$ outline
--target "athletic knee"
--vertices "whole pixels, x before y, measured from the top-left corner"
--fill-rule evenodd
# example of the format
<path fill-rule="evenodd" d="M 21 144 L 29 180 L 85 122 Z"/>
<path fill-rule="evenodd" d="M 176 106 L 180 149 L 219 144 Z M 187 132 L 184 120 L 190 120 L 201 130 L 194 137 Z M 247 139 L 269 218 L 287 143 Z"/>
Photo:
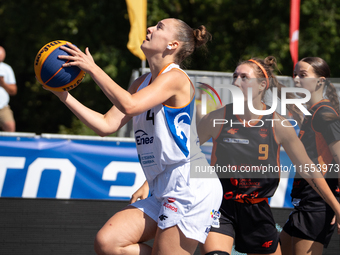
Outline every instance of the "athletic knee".
<path fill-rule="evenodd" d="M 97 255 L 117 254 L 122 254 L 122 251 L 120 246 L 119 248 L 116 244 L 118 243 L 113 240 L 112 240 L 106 235 L 100 231 L 99 231 L 96 236 L 95 238 L 94 245 L 94 249 Z"/>
<path fill-rule="evenodd" d="M 94 245 L 94 249 L 97 255 L 103 255 L 107 254 L 107 241 L 105 240 L 105 236 L 101 235 L 100 232 L 98 232 L 95 238 Z"/>
<path fill-rule="evenodd" d="M 211 251 L 213 252 L 209 252 L 204 255 L 231 255 L 227 252 L 223 251 Z"/>

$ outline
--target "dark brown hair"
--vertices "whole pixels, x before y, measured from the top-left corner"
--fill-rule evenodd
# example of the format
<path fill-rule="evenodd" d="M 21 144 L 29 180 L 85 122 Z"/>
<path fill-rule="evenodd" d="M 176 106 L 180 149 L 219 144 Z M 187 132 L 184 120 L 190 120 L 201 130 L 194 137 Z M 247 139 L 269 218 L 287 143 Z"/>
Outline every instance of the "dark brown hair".
<path fill-rule="evenodd" d="M 212 38 L 211 34 L 206 30 L 205 26 L 201 25 L 198 29 L 193 29 L 183 21 L 178 19 L 177 20 L 178 22 L 176 39 L 182 42 L 182 46 L 179 49 L 175 57 L 175 63 L 179 64 L 194 52 L 196 48 L 205 47 L 206 47 L 206 43 Z"/>
<path fill-rule="evenodd" d="M 331 74 L 330 69 L 326 61 L 319 57 L 306 57 L 302 59 L 299 61 L 305 62 L 312 66 L 314 74 L 318 77 L 324 77 L 326 78 L 325 83 L 325 94 L 328 99 L 329 99 L 331 104 L 339 116 L 340 112 L 339 101 L 336 89 L 332 83 L 330 82 L 328 78 L 330 78 Z M 340 119 L 340 117 L 335 114 L 329 113 L 325 113 L 324 115 L 324 119 L 328 121 L 336 119 Z"/>

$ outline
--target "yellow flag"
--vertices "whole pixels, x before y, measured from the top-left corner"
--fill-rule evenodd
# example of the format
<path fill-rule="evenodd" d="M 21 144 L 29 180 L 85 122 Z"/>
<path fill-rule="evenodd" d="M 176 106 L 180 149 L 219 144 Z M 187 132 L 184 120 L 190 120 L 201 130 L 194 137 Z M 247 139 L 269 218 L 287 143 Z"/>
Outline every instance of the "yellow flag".
<path fill-rule="evenodd" d="M 129 39 L 127 47 L 131 52 L 142 60 L 146 59 L 144 54 L 140 48 L 141 44 L 146 37 L 146 33 L 147 7 L 147 0 L 126 0 L 128 12 L 130 23 L 131 29 L 130 27 Z"/>

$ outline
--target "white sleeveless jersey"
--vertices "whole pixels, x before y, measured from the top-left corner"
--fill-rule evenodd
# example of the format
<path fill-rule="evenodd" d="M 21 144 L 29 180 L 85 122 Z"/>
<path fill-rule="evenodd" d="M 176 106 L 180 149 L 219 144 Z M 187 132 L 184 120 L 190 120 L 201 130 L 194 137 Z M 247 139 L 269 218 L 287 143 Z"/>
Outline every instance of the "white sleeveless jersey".
<path fill-rule="evenodd" d="M 145 199 L 137 201 L 132 205 L 139 209 L 156 221 L 159 228 L 164 229 L 177 225 L 187 238 L 195 239 L 202 243 L 205 241 L 216 213 L 220 206 L 223 194 L 221 184 L 215 173 L 208 178 L 197 178 L 190 175 L 192 169 L 198 166 L 209 166 L 205 156 L 201 151 L 196 128 L 196 119 L 195 102 L 194 98 L 188 98 L 188 104 L 182 107 L 172 107 L 161 104 L 133 118 L 134 127 L 138 156 L 150 188 L 151 196 Z M 139 87 L 137 91 L 147 87 L 151 78 L 150 73 Z M 174 68 L 181 70 L 177 64 L 171 64 L 161 71 L 160 75 Z"/>
<path fill-rule="evenodd" d="M 133 116 L 133 123 L 138 154 L 139 159 L 149 184 L 160 174 L 165 171 L 174 169 L 187 163 L 202 159 L 206 159 L 200 148 L 196 127 L 196 115 L 195 102 L 194 98 L 188 98 L 188 104 L 182 107 L 172 107 L 162 104 L 158 105 L 151 109 L 137 116 Z M 167 72 L 174 68 L 181 70 L 186 74 L 177 64 L 172 63 L 163 69 L 159 74 Z M 151 72 L 145 79 L 139 87 L 138 91 L 148 86 L 151 78 Z M 190 176 L 185 177 L 190 178 Z M 190 173 L 183 174 L 185 175 Z"/>

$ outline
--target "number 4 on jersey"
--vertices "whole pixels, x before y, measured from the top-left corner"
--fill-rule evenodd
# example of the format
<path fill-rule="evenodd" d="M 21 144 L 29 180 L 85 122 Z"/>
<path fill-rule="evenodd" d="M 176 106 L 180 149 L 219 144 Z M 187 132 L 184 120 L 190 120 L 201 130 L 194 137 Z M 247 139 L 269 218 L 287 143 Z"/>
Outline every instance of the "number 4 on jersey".
<path fill-rule="evenodd" d="M 152 120 L 152 124 L 154 125 L 154 112 L 151 113 L 151 110 L 148 110 L 147 113 L 146 118 L 147 122 L 148 120 Z"/>

